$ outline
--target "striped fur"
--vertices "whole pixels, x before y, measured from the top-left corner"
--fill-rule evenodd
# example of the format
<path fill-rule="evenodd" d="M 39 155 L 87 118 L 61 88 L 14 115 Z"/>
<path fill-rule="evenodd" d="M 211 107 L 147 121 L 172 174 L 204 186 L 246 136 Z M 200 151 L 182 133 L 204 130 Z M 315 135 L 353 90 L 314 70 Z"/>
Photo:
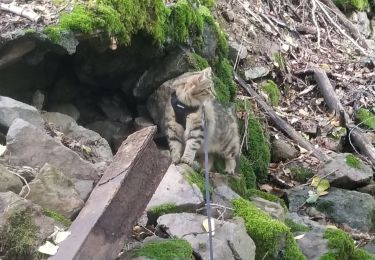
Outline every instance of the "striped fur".
<path fill-rule="evenodd" d="M 156 121 L 167 136 L 173 163 L 185 163 L 191 166 L 195 165 L 195 160 L 203 154 L 203 108 L 207 119 L 208 132 L 209 166 L 211 169 L 213 162 L 213 158 L 217 155 L 225 159 L 225 171 L 233 175 L 236 167 L 236 158 L 239 154 L 240 146 L 240 141 L 237 122 L 235 114 L 232 110 L 223 106 L 214 99 L 213 84 L 211 73 L 211 67 L 199 72 L 192 72 L 186 73 L 175 79 L 165 83 L 150 97 L 153 108 L 149 107 L 152 118 L 159 117 Z M 186 119 L 186 129 L 176 122 L 174 111 L 170 102 L 170 95 L 175 90 L 179 101 L 189 106 L 200 106 L 197 111 L 188 115 Z M 155 109 L 155 104 L 158 104 L 157 109 Z"/>

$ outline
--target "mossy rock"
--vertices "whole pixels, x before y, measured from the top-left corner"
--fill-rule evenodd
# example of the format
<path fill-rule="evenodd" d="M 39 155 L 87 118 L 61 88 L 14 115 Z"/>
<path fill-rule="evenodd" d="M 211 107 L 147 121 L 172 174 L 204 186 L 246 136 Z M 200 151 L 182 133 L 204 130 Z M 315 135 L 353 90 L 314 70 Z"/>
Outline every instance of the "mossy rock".
<path fill-rule="evenodd" d="M 274 202 L 279 204 L 287 211 L 288 208 L 287 207 L 284 200 L 272 194 L 255 189 L 249 189 L 246 195 L 247 198 L 255 197 L 259 197 L 269 201 Z"/>
<path fill-rule="evenodd" d="M 268 80 L 266 83 L 261 86 L 261 89 L 266 93 L 269 98 L 270 102 L 272 106 L 278 106 L 280 101 L 281 95 L 279 88 L 275 82 L 271 80 Z"/>
<path fill-rule="evenodd" d="M 139 249 L 135 251 L 134 256 L 143 256 L 155 260 L 177 260 L 175 259 L 186 260 L 191 259 L 193 251 L 191 246 L 186 240 L 180 239 L 169 239 L 165 240 L 160 240 L 146 243 Z"/>
<path fill-rule="evenodd" d="M 363 126 L 367 127 L 367 128 L 375 130 L 375 114 L 366 109 L 362 108 L 360 108 L 356 114 L 356 116 L 357 122 Z"/>
<path fill-rule="evenodd" d="M 300 251 L 288 227 L 283 223 L 272 218 L 268 215 L 260 210 L 250 202 L 240 198 L 232 201 L 235 215 L 244 218 L 246 229 L 248 233 L 254 241 L 256 245 L 256 259 L 273 259 L 281 252 L 283 253 L 281 259 L 290 260 L 288 259 L 299 260 L 306 259 Z"/>
<path fill-rule="evenodd" d="M 353 239 L 345 232 L 341 230 L 337 229 L 333 229 L 327 228 L 324 234 L 324 238 L 328 240 L 329 251 L 320 258 L 320 260 L 371 260 L 375 259 L 372 255 L 361 249 L 356 248 Z"/>
<path fill-rule="evenodd" d="M 270 147 L 267 136 L 261 125 L 260 121 L 256 118 L 251 109 L 251 105 L 249 101 L 238 100 L 236 104 L 238 113 L 244 115 L 239 121 L 240 133 L 243 137 L 246 128 L 245 125 L 245 118 L 246 114 L 248 117 L 247 136 L 243 148 L 243 155 L 251 162 L 251 166 L 256 176 L 258 182 L 263 182 L 267 179 L 268 175 L 268 168 L 271 158 Z"/>
<path fill-rule="evenodd" d="M 351 167 L 357 169 L 362 169 L 363 167 L 362 163 L 357 157 L 352 154 L 348 154 L 346 157 L 346 164 Z"/>
<path fill-rule="evenodd" d="M 292 220 L 291 219 L 287 219 L 284 221 L 285 225 L 289 227 L 291 232 L 293 233 L 302 232 L 307 232 L 311 230 L 311 228 L 307 226 L 296 223 Z"/>

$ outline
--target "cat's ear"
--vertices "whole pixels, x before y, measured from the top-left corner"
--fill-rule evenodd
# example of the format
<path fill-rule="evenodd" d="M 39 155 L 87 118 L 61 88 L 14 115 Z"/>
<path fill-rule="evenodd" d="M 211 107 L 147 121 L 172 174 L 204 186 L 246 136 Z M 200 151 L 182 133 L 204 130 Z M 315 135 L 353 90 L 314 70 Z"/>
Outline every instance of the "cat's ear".
<path fill-rule="evenodd" d="M 211 67 L 207 67 L 206 69 L 202 70 L 198 80 L 201 81 L 208 79 L 212 79 L 212 71 Z"/>

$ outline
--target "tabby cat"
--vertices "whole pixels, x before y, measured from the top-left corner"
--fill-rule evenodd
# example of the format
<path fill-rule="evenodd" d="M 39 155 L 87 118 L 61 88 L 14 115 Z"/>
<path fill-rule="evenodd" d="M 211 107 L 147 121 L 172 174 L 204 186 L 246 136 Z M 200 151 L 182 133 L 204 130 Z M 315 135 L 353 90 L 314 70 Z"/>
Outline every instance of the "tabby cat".
<path fill-rule="evenodd" d="M 165 132 L 167 136 L 172 159 L 173 163 L 184 163 L 194 167 L 198 155 L 203 155 L 203 143 L 204 139 L 203 130 L 203 114 L 204 112 L 207 124 L 209 158 L 209 168 L 211 168 L 216 154 L 225 159 L 225 170 L 227 173 L 234 174 L 236 166 L 236 161 L 240 151 L 240 139 L 238 131 L 238 127 L 235 112 L 230 108 L 226 108 L 214 99 L 214 84 L 212 78 L 211 68 L 209 67 L 201 71 L 186 73 L 172 80 L 167 81 L 157 90 L 151 95 L 148 101 L 148 109 L 155 122 L 160 126 L 162 132 Z"/>

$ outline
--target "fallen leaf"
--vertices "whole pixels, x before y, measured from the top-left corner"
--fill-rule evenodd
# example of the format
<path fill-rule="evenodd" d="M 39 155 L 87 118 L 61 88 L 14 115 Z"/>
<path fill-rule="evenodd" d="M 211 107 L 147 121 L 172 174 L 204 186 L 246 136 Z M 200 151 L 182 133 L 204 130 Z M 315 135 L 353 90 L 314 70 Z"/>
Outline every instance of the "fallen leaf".
<path fill-rule="evenodd" d="M 317 187 L 317 192 L 327 191 L 325 190 L 329 189 L 330 185 L 329 181 L 327 179 L 324 179 L 320 180 L 320 181 Z"/>
<path fill-rule="evenodd" d="M 318 190 L 317 194 L 320 196 L 318 197 L 323 196 L 324 196 L 330 193 L 327 191 L 321 191 L 319 192 Z"/>
<path fill-rule="evenodd" d="M 311 186 L 316 187 L 318 186 L 320 181 L 321 181 L 321 178 L 318 176 L 314 176 L 312 180 Z"/>
<path fill-rule="evenodd" d="M 59 247 L 48 241 L 46 241 L 46 243 L 39 247 L 38 250 L 41 253 L 49 255 L 54 255 L 56 254 Z"/>
<path fill-rule="evenodd" d="M 204 220 L 202 224 L 203 224 L 204 230 L 207 232 L 209 232 L 209 225 L 208 218 Z M 211 221 L 212 235 L 216 234 L 215 233 L 215 223 L 214 219 L 211 218 Z"/>

